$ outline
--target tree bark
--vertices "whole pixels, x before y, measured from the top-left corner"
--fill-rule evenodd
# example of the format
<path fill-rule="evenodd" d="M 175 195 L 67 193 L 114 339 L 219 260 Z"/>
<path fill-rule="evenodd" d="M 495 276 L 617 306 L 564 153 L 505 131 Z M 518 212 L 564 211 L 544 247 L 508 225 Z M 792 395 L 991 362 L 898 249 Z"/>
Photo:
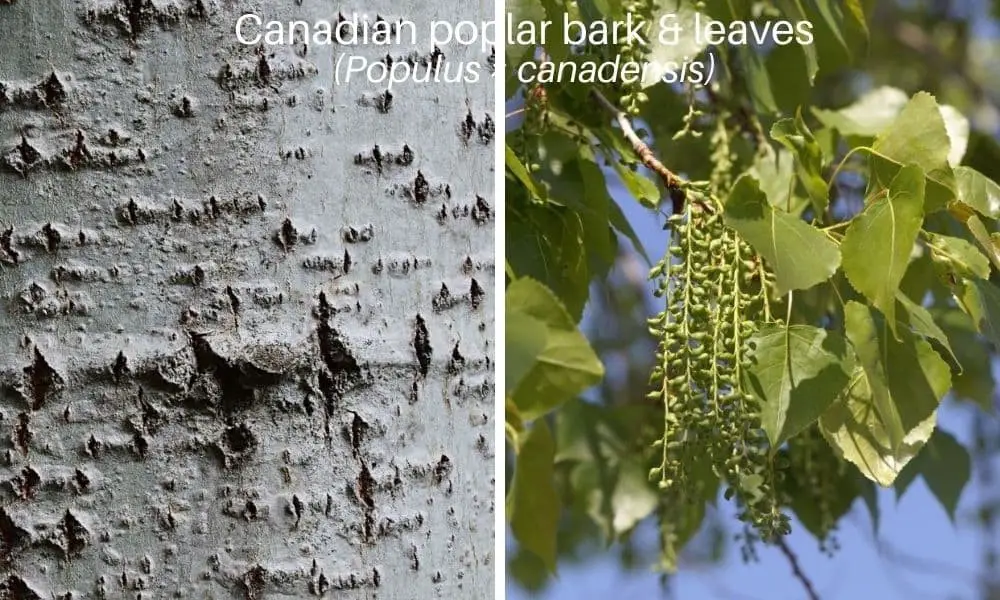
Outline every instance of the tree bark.
<path fill-rule="evenodd" d="M 235 3 L 211 0 L 0 0 L 0 425 L 6 430 L 0 472 L 0 598 L 393 598 L 487 598 L 493 591 L 493 347 L 492 74 L 475 83 L 398 84 L 390 90 L 357 80 L 335 87 L 333 69 L 338 54 L 432 57 L 431 47 L 243 46 L 236 41 L 233 23 L 245 11 L 280 20 L 336 18 L 331 4 L 307 1 Z M 355 10 L 417 22 L 490 18 L 492 9 L 456 0 L 433 4 L 384 0 Z M 490 62 L 477 46 L 448 48 L 444 60 Z"/>

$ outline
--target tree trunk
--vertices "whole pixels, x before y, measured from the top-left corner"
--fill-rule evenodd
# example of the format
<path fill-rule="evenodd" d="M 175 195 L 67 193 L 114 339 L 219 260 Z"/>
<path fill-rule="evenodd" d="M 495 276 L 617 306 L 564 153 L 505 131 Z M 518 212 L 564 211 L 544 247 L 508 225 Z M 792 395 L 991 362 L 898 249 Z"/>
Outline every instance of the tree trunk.
<path fill-rule="evenodd" d="M 0 423 L 5 430 L 0 513 L 0 598 L 391 598 L 488 598 L 493 591 L 493 258 L 491 73 L 474 83 L 402 83 L 390 90 L 357 80 L 336 87 L 333 70 L 339 53 L 400 59 L 413 52 L 419 66 L 434 54 L 431 47 L 242 46 L 233 33 L 238 15 L 254 10 L 265 19 L 334 19 L 332 4 L 308 1 L 238 3 L 206 0 L 0 0 Z M 489 7 L 453 0 L 443 4 L 383 1 L 356 9 L 425 26 L 432 19 L 490 19 Z M 448 47 L 445 60 L 492 62 L 475 47 Z"/>

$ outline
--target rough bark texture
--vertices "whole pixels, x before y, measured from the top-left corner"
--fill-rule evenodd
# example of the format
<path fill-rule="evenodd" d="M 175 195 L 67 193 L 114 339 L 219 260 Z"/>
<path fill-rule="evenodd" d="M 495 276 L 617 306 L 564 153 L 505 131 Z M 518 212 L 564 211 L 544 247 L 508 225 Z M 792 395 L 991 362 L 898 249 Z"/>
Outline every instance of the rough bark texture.
<path fill-rule="evenodd" d="M 402 84 L 386 94 L 370 84 L 333 85 L 333 62 L 338 51 L 380 57 L 387 48 L 291 47 L 252 49 L 237 44 L 232 25 L 242 12 L 315 21 L 341 9 L 412 20 L 489 18 L 491 7 L 455 0 L 438 3 L 380 1 L 350 8 L 310 0 L 240 3 L 217 0 L 0 0 L 0 424 L 1 428 L 0 599 L 129 598 L 487 598 L 493 592 L 493 347 L 492 77 L 473 84 Z M 453 48 L 444 59 L 489 61 L 477 48 Z M 389 54 L 429 56 L 434 49 L 405 47 Z"/>

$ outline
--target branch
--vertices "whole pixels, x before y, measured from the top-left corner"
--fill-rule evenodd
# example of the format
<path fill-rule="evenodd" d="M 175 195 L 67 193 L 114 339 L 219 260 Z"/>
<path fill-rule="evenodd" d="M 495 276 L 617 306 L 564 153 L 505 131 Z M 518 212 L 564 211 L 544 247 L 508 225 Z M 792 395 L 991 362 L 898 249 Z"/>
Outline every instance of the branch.
<path fill-rule="evenodd" d="M 778 537 L 775 543 L 787 559 L 791 567 L 794 577 L 801 582 L 810 600 L 820 600 L 818 595 L 811 581 L 801 568 L 799 564 L 797 556 L 788 545 L 784 537 Z"/>
<path fill-rule="evenodd" d="M 614 116 L 624 135 L 643 164 L 659 176 L 669 191 L 677 190 L 683 185 L 683 180 L 667 168 L 663 163 L 658 160 L 652 150 L 639 137 L 632 126 L 626 113 L 617 107 L 598 91 L 591 89 L 591 96 L 604 108 Z"/>

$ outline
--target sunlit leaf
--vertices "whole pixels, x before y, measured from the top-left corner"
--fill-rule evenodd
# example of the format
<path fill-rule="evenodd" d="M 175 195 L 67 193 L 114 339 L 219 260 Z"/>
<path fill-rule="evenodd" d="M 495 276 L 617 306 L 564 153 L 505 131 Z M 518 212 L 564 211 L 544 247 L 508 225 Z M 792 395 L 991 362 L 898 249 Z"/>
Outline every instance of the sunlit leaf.
<path fill-rule="evenodd" d="M 918 166 L 903 167 L 893 180 L 886 194 L 869 198 L 863 212 L 851 221 L 841 245 L 844 271 L 852 286 L 885 314 L 891 328 L 895 329 L 895 313 L 896 295 L 908 265 L 910 256 L 922 223 L 925 181 L 923 173 Z"/>
<path fill-rule="evenodd" d="M 768 202 L 757 181 L 753 176 L 745 174 L 736 181 L 726 203 L 724 217 L 726 224 L 734 229 L 763 256 L 776 275 L 778 295 L 794 289 L 807 289 L 830 278 L 840 265 L 840 253 L 835 243 L 814 227 L 794 216 L 775 210 Z"/>

